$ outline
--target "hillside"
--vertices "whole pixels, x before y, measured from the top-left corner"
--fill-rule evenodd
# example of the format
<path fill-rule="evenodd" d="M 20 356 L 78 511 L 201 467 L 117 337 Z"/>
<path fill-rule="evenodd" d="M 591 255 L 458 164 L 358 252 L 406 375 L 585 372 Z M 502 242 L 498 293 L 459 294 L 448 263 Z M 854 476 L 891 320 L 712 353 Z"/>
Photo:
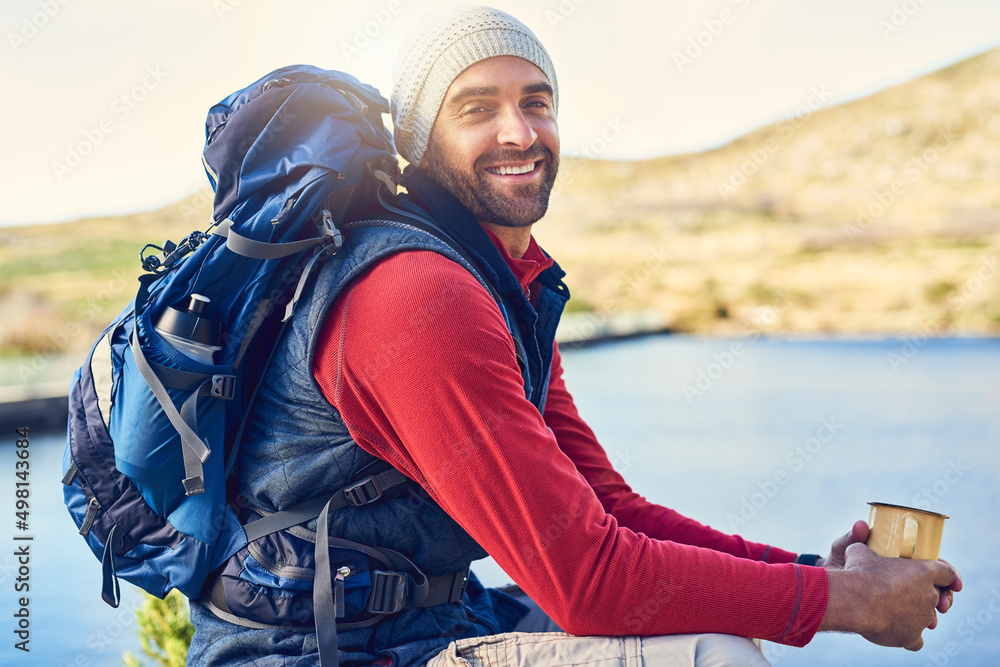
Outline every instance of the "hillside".
<path fill-rule="evenodd" d="M 598 320 L 608 311 L 653 307 L 674 327 L 695 332 L 738 333 L 756 325 L 783 332 L 907 333 L 929 328 L 931 333 L 1000 334 L 1000 279 L 996 279 L 1000 232 L 1000 52 L 995 50 L 867 98 L 763 127 L 717 150 L 635 163 L 568 162 L 563 171 L 564 184 L 535 236 L 568 268 L 577 310 L 593 310 Z"/>
<path fill-rule="evenodd" d="M 747 331 L 862 334 L 953 333 L 1000 334 L 1000 188 L 1000 53 L 999 49 L 860 100 L 765 126 L 717 150 L 637 162 L 604 162 L 565 158 L 548 216 L 535 228 L 538 239 L 567 269 L 575 321 L 584 330 L 620 311 L 639 311 L 668 327 L 698 333 L 738 335 Z M 204 192 L 156 212 L 0 230 L 0 305 L 15 316 L 0 323 L 0 351 L 4 354 L 51 354 L 84 348 L 134 293 L 139 247 L 208 226 L 211 194 Z"/>

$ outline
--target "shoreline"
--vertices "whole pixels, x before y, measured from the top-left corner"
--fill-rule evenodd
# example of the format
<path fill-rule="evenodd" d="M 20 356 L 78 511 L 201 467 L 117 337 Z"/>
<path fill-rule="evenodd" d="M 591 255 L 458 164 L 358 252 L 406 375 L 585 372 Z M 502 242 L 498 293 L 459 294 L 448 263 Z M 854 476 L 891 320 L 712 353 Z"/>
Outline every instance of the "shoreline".
<path fill-rule="evenodd" d="M 0 429 L 6 430 L 26 426 L 39 433 L 52 434 L 65 429 L 68 410 L 69 381 L 58 380 L 32 384 L 0 386 Z M 612 317 L 599 331 L 586 338 L 576 338 L 570 335 L 558 337 L 560 347 L 564 352 L 658 336 L 687 336 L 707 339 L 730 340 L 745 340 L 747 336 L 694 334 L 659 325 L 626 329 Z M 821 334 L 799 334 L 791 332 L 768 332 L 752 337 L 752 339 L 773 342 L 864 342 L 897 341 L 904 343 L 920 334 L 876 334 L 857 332 L 828 332 Z M 930 340 L 992 340 L 1000 342 L 1000 337 L 972 333 L 931 337 Z"/>

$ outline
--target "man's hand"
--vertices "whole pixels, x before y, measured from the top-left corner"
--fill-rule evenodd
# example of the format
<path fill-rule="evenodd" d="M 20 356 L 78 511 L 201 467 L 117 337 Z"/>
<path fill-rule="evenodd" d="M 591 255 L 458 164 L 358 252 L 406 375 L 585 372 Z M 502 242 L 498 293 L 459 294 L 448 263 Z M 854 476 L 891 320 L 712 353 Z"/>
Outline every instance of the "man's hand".
<path fill-rule="evenodd" d="M 851 544 L 858 543 L 864 544 L 867 540 L 869 535 L 869 525 L 864 521 L 858 519 L 852 527 L 851 531 L 835 540 L 832 546 L 830 555 L 825 558 L 818 561 L 816 566 L 820 566 L 830 569 L 843 569 L 845 562 L 845 551 Z"/>
<path fill-rule="evenodd" d="M 952 592 L 962 590 L 962 581 L 956 570 L 945 561 L 924 561 L 899 558 L 882 558 L 863 545 L 852 541 L 840 550 L 841 540 L 853 540 L 857 533 L 853 529 L 851 534 L 836 541 L 828 564 L 829 602 L 819 631 L 842 631 L 858 633 L 875 644 L 918 650 L 924 645 L 921 633 L 926 628 L 933 629 L 937 624 L 936 610 L 944 614 L 952 604 Z M 843 558 L 842 567 L 834 568 L 838 555 Z"/>

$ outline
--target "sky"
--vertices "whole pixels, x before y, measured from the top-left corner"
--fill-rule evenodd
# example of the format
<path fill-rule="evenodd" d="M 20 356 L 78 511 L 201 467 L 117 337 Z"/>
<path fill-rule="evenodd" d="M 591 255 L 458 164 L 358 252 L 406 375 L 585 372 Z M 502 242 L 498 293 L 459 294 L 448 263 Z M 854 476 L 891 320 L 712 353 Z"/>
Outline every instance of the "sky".
<path fill-rule="evenodd" d="M 442 0 L 288 0 L 282 3 L 259 0 L 4 0 L 0 10 L 0 116 L 4 128 L 0 164 L 0 225 L 56 221 L 158 208 L 208 185 L 200 163 L 206 113 L 211 105 L 280 66 L 302 63 L 346 71 L 390 95 L 396 48 L 415 23 L 431 12 L 459 3 Z M 559 126 L 564 154 L 609 159 L 636 159 L 700 150 L 715 146 L 804 108 L 841 104 L 1000 46 L 1000 3 L 995 0 L 623 0 L 494 0 L 493 5 L 516 16 L 536 33 L 554 60 L 560 90 Z"/>

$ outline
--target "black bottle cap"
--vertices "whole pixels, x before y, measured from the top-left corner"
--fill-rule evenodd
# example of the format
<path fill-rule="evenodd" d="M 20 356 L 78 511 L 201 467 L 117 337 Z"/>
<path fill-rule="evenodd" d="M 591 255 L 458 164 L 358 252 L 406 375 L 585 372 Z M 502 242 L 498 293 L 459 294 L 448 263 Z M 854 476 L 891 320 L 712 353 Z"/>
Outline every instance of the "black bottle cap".
<path fill-rule="evenodd" d="M 187 310 L 183 311 L 173 307 L 168 307 L 160 318 L 156 326 L 161 331 L 202 344 L 212 346 L 218 346 L 221 339 L 221 324 L 202 316 L 206 311 L 206 307 L 210 300 L 202 295 L 192 293 Z"/>

